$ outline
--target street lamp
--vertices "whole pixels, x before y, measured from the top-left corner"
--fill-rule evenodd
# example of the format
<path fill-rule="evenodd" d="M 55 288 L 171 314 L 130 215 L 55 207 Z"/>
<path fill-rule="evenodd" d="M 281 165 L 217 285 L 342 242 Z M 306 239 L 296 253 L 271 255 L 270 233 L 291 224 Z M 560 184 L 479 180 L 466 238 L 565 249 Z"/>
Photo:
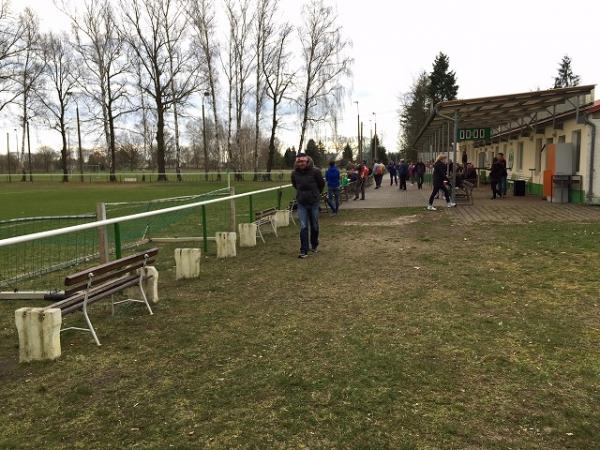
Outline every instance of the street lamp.
<path fill-rule="evenodd" d="M 376 112 L 371 113 L 374 117 L 374 136 L 375 140 L 373 144 L 373 158 L 375 158 L 375 157 L 378 152 L 379 142 L 377 134 L 377 117 Z"/>

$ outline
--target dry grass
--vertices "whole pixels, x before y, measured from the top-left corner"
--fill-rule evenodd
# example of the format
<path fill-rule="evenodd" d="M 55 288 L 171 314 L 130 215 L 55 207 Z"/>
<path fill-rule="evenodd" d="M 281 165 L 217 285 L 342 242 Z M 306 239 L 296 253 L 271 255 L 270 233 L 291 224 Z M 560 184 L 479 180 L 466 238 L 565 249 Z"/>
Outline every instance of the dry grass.
<path fill-rule="evenodd" d="M 174 283 L 170 247 L 163 248 L 160 261 L 162 301 L 154 317 L 144 316 L 140 308 L 123 307 L 113 319 L 102 305 L 94 312 L 103 346 L 95 349 L 87 335 L 68 334 L 63 337 L 63 357 L 56 362 L 16 365 L 16 333 L 13 329 L 14 302 L 3 303 L 0 336 L 0 397 L 4 418 L 0 425 L 1 448 L 420 448 L 513 448 L 526 449 L 595 448 L 599 434 L 600 324 L 596 272 L 600 267 L 597 242 L 600 225 L 543 224 L 455 227 L 443 213 L 426 215 L 415 210 L 345 211 L 337 218 L 324 218 L 321 252 L 304 260 L 295 259 L 298 245 L 293 227 L 255 249 L 243 250 L 237 260 L 205 260 L 200 280 Z M 400 217 L 416 215 L 418 222 L 389 225 Z"/>

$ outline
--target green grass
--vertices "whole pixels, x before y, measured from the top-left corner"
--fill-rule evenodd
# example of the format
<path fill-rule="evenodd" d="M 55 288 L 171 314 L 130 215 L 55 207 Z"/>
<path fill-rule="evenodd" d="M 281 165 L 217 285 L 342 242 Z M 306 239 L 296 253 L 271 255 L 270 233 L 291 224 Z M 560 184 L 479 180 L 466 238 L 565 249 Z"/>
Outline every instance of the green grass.
<path fill-rule="evenodd" d="M 166 183 L 112 184 L 99 183 L 94 184 L 57 183 L 53 182 L 17 183 L 4 183 L 0 185 L 0 220 L 21 217 L 48 215 L 65 215 L 95 212 L 96 203 L 101 202 L 139 201 L 178 196 L 198 194 L 215 190 L 220 188 L 227 187 L 226 181 L 220 182 L 177 183 L 173 182 Z M 250 182 L 232 183 L 238 193 L 261 189 L 288 183 L 287 178 L 282 182 Z"/>
<path fill-rule="evenodd" d="M 238 259 L 203 258 L 200 279 L 175 282 L 171 247 L 163 246 L 159 260 L 161 303 L 155 307 L 155 316 L 144 315 L 141 307 L 121 307 L 113 318 L 105 305 L 94 306 L 92 316 L 103 344 L 97 349 L 87 334 L 66 333 L 62 338 L 63 355 L 58 361 L 19 365 L 12 312 L 23 303 L 0 302 L 0 402 L 4 416 L 0 424 L 0 448 L 294 448 L 453 449 L 508 448 L 531 449 L 596 448 L 600 431 L 600 313 L 597 290 L 599 224 L 542 224 L 454 227 L 443 213 L 425 215 L 414 210 L 344 211 L 336 218 L 323 218 L 321 253 L 298 261 L 297 231 L 293 226 L 253 249 L 241 249 Z M 418 222 L 405 225 L 381 226 L 401 216 L 417 214 Z M 81 320 L 78 315 L 66 318 L 71 325 Z"/>

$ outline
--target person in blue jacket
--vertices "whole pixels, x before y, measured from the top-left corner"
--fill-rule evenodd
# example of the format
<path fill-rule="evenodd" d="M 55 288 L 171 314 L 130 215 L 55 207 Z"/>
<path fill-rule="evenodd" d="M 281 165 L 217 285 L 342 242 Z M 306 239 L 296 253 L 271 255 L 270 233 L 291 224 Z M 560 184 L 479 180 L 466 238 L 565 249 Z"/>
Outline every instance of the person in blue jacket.
<path fill-rule="evenodd" d="M 328 204 L 333 214 L 336 215 L 339 209 L 340 181 L 340 171 L 336 166 L 335 161 L 329 161 L 329 167 L 325 175 L 328 191 Z"/>

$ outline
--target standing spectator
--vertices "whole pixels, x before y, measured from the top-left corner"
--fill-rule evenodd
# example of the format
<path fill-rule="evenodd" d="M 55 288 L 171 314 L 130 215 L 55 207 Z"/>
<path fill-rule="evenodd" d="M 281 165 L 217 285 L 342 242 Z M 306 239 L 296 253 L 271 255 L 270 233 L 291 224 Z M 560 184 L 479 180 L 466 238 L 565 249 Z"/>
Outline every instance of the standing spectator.
<path fill-rule="evenodd" d="M 409 174 L 409 168 L 408 164 L 403 160 L 405 159 L 401 159 L 398 168 L 398 174 L 400 181 L 400 185 L 399 189 L 401 190 L 405 190 L 406 192 L 407 188 L 406 181 Z"/>
<path fill-rule="evenodd" d="M 375 182 L 376 186 L 375 189 L 379 189 L 381 186 L 385 170 L 385 168 L 384 164 L 380 163 L 381 162 L 376 161 L 373 167 L 373 170 Z"/>
<path fill-rule="evenodd" d="M 298 216 L 300 223 L 300 249 L 299 258 L 306 258 L 309 250 L 309 227 L 310 229 L 310 242 L 311 250 L 316 253 L 319 243 L 319 226 L 318 219 L 319 215 L 320 195 L 326 185 L 320 170 L 314 167 L 312 159 L 303 153 L 299 153 L 296 158 L 294 172 L 293 170 L 291 179 L 293 187 L 296 189 L 296 199 L 298 207 Z"/>
<path fill-rule="evenodd" d="M 392 160 L 387 166 L 387 170 L 390 175 L 390 186 L 393 186 L 394 184 L 398 185 L 397 169 L 395 161 Z"/>
<path fill-rule="evenodd" d="M 468 156 L 466 151 L 463 151 L 462 156 L 462 163 L 465 168 L 468 162 Z"/>
<path fill-rule="evenodd" d="M 411 184 L 412 185 L 414 185 L 415 179 L 415 164 L 411 161 L 409 165 L 408 174 Z"/>
<path fill-rule="evenodd" d="M 355 196 L 354 200 L 357 200 L 359 197 L 359 191 L 361 195 L 360 200 L 365 200 L 365 188 L 367 180 L 369 176 L 369 169 L 365 160 L 363 160 L 362 164 L 359 166 L 358 171 L 357 187 L 355 192 Z"/>
<path fill-rule="evenodd" d="M 502 168 L 501 173 L 499 180 L 499 186 L 497 190 L 501 198 L 507 196 L 507 162 L 505 158 L 503 153 L 499 153 L 497 159 Z"/>
<path fill-rule="evenodd" d="M 328 194 L 328 204 L 333 214 L 336 215 L 339 209 L 340 183 L 340 173 L 339 169 L 335 166 L 335 161 L 329 161 L 329 167 L 326 172 L 325 177 L 327 182 Z"/>
<path fill-rule="evenodd" d="M 424 176 L 426 171 L 426 167 L 424 163 L 420 160 L 415 164 L 415 174 L 416 176 L 418 189 L 421 190 L 424 182 Z"/>
<path fill-rule="evenodd" d="M 450 200 L 450 195 L 446 186 L 448 182 L 447 175 L 447 169 L 445 161 L 447 156 L 440 154 L 435 161 L 433 168 L 433 189 L 427 208 L 429 210 L 436 210 L 433 204 L 436 195 L 441 189 L 445 196 L 448 207 L 453 207 L 457 205 Z"/>
<path fill-rule="evenodd" d="M 347 175 L 349 183 L 349 189 L 351 193 L 356 194 L 354 199 L 355 201 L 358 197 L 358 192 L 357 188 L 358 184 L 358 172 L 356 168 L 353 164 L 349 164 L 347 168 Z"/>
<path fill-rule="evenodd" d="M 499 158 L 494 157 L 490 171 L 489 176 L 492 192 L 492 200 L 502 196 L 501 189 L 501 182 L 505 168 Z"/>

